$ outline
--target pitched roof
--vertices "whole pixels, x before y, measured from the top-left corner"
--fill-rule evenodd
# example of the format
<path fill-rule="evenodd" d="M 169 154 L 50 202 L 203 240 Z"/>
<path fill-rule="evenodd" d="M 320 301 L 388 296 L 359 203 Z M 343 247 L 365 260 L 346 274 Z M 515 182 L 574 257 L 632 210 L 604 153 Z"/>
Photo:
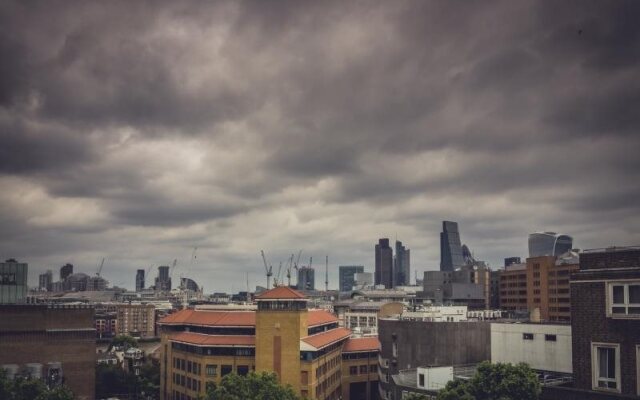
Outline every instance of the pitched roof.
<path fill-rule="evenodd" d="M 169 337 L 170 341 L 185 343 L 200 346 L 230 346 L 251 347 L 255 347 L 255 336 L 241 335 L 212 335 L 189 332 L 181 332 Z"/>
<path fill-rule="evenodd" d="M 250 327 L 255 326 L 255 312 L 251 311 L 210 311 L 185 309 L 169 315 L 159 321 L 159 324 L 178 325 L 222 326 L 237 327 Z"/>
<path fill-rule="evenodd" d="M 351 331 L 346 328 L 337 328 L 303 338 L 300 340 L 313 348 L 308 350 L 319 350 L 330 345 L 347 338 L 351 335 Z"/>
<path fill-rule="evenodd" d="M 338 318 L 326 310 L 319 309 L 317 310 L 308 310 L 308 326 L 311 327 L 331 323 L 338 322 Z"/>
<path fill-rule="evenodd" d="M 351 338 L 346 341 L 343 347 L 343 352 L 357 352 L 372 351 L 376 351 L 380 349 L 380 343 L 377 337 L 363 337 L 361 338 Z"/>
<path fill-rule="evenodd" d="M 308 299 L 303 294 L 289 287 L 285 286 L 279 286 L 270 290 L 266 291 L 255 297 L 258 300 L 264 300 L 287 299 Z"/>

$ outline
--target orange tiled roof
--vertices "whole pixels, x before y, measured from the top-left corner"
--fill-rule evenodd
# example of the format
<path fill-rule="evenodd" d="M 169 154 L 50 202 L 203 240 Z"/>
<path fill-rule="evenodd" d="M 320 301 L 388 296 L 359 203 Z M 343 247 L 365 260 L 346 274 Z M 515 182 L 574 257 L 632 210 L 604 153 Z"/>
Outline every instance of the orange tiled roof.
<path fill-rule="evenodd" d="M 210 311 L 185 309 L 169 315 L 159 321 L 160 324 L 178 325 L 180 324 L 210 326 L 235 326 L 250 327 L 255 326 L 255 312 L 251 311 Z"/>
<path fill-rule="evenodd" d="M 319 309 L 320 310 L 308 310 L 308 326 L 311 327 L 330 323 L 334 322 L 338 322 L 338 319 L 334 315 L 327 311 Z"/>
<path fill-rule="evenodd" d="M 351 335 L 351 331 L 346 328 L 338 328 L 330 330 L 303 338 L 301 340 L 317 349 L 321 349 L 332 344 L 349 337 Z"/>
<path fill-rule="evenodd" d="M 255 346 L 255 336 L 239 335 L 212 335 L 189 332 L 181 332 L 169 337 L 169 340 L 174 341 L 196 345 L 219 346 L 240 346 L 251 347 Z"/>
<path fill-rule="evenodd" d="M 267 291 L 266 291 L 255 297 L 257 300 L 268 299 L 307 299 L 304 295 L 296 290 L 286 286 L 280 286 Z"/>
<path fill-rule="evenodd" d="M 346 341 L 343 348 L 343 352 L 352 352 L 375 351 L 380 349 L 380 343 L 377 337 L 363 337 L 361 338 L 351 338 Z"/>

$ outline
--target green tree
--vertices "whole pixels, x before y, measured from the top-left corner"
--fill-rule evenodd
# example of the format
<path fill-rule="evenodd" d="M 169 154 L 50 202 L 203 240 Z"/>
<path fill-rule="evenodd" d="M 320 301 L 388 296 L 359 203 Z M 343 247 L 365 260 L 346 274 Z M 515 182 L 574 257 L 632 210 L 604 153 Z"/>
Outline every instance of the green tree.
<path fill-rule="evenodd" d="M 510 364 L 483 362 L 478 367 L 476 374 L 468 381 L 457 380 L 449 382 L 445 388 L 438 393 L 438 400 L 537 400 L 541 392 L 541 388 L 536 373 L 527 365 L 523 363 L 515 365 Z"/>
<path fill-rule="evenodd" d="M 263 372 L 261 373 L 251 373 L 246 376 L 241 376 L 234 374 L 230 374 L 223 377 L 219 385 L 214 389 L 207 392 L 206 400 L 301 400 L 290 386 L 284 386 L 280 385 L 275 374 Z"/>
<path fill-rule="evenodd" d="M 73 400 L 73 394 L 70 389 L 64 386 L 59 386 L 52 388 L 48 388 L 41 380 L 28 377 L 18 377 L 13 380 L 9 379 L 5 370 L 0 368 L 0 399 L 5 400 Z"/>
<path fill-rule="evenodd" d="M 427 396 L 422 394 L 411 393 L 406 396 L 404 396 L 402 400 L 428 400 L 428 398 Z"/>
<path fill-rule="evenodd" d="M 115 347 L 122 347 L 126 350 L 132 347 L 137 347 L 138 343 L 136 339 L 130 336 L 122 334 L 124 335 L 118 335 L 114 337 L 108 347 L 108 351 L 111 351 Z"/>

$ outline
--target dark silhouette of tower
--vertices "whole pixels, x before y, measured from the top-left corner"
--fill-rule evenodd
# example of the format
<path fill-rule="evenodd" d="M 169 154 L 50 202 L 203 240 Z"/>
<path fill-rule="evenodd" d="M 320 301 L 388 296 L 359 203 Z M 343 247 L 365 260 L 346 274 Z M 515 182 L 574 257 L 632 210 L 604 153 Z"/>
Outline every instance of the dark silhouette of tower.
<path fill-rule="evenodd" d="M 452 271 L 459 267 L 461 267 L 465 265 L 464 259 L 462 253 L 462 249 L 458 227 L 458 223 L 450 221 L 443 221 L 442 225 L 443 229 L 440 235 L 441 256 L 440 271 Z"/>
<path fill-rule="evenodd" d="M 383 285 L 387 288 L 393 288 L 393 251 L 389 244 L 389 238 L 380 238 L 378 244 L 375 245 L 375 276 L 374 281 L 376 285 Z"/>
<path fill-rule="evenodd" d="M 136 284 L 136 292 L 142 291 L 145 287 L 145 270 L 143 269 L 138 269 L 136 275 L 135 286 Z"/>

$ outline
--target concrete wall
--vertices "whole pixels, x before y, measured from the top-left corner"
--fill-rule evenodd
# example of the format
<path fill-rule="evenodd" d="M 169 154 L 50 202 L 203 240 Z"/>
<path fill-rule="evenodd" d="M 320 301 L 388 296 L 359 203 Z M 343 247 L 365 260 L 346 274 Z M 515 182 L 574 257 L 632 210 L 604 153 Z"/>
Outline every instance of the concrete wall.
<path fill-rule="evenodd" d="M 521 362 L 529 364 L 533 369 L 566 373 L 572 373 L 572 338 L 570 325 L 534 324 L 521 324 L 491 323 L 491 361 L 515 364 Z M 533 340 L 523 340 L 523 333 L 533 333 Z M 546 334 L 555 336 L 557 341 L 550 341 L 545 339 Z"/>
<path fill-rule="evenodd" d="M 401 321 L 393 319 L 380 319 L 378 323 L 379 338 L 382 346 L 381 357 L 390 360 L 396 359 L 395 363 L 390 363 L 390 369 L 393 374 L 402 369 L 406 369 L 429 365 L 436 366 L 458 365 L 476 363 L 490 359 L 490 324 L 486 322 L 439 322 Z M 393 343 L 397 345 L 397 357 L 393 356 Z"/>

